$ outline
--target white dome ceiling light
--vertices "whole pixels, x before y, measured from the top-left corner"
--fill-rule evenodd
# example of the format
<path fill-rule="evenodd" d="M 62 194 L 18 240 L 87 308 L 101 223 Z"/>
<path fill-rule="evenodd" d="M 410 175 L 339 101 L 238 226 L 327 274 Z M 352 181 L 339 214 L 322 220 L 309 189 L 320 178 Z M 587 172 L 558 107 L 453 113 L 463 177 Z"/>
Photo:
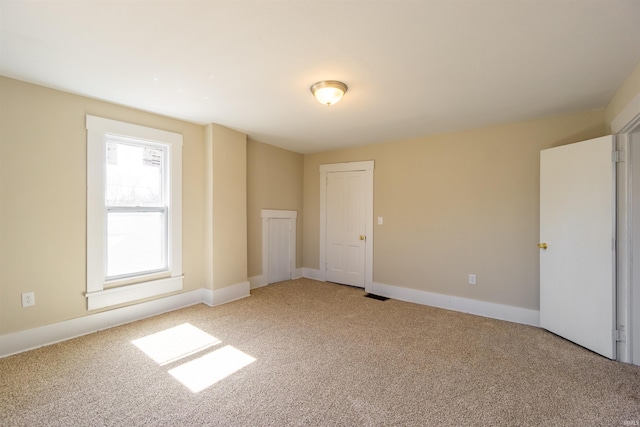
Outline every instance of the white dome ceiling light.
<path fill-rule="evenodd" d="M 310 88 L 312 93 L 320 103 L 329 106 L 339 102 L 348 89 L 347 85 L 339 81 L 329 80 L 321 81 L 314 84 Z"/>

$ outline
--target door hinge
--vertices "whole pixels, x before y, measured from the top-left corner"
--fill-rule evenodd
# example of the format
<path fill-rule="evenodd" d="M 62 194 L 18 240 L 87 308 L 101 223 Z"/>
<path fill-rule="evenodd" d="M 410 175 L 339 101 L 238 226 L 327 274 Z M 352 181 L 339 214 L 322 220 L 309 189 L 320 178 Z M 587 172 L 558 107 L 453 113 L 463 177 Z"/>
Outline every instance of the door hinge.
<path fill-rule="evenodd" d="M 623 328 L 619 329 L 617 329 L 613 331 L 613 334 L 616 342 L 626 342 L 626 334 Z"/>
<path fill-rule="evenodd" d="M 621 152 L 617 150 L 616 151 L 612 151 L 612 161 L 617 163 L 621 161 Z"/>

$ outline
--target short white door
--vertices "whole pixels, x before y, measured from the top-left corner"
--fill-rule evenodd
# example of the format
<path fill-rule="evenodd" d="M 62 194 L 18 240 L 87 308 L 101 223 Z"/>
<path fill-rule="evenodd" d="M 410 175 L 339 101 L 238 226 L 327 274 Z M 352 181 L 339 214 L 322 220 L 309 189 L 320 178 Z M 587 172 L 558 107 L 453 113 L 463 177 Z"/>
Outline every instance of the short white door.
<path fill-rule="evenodd" d="M 326 281 L 361 287 L 365 287 L 365 277 L 366 223 L 365 219 L 366 177 L 366 171 L 351 171 L 347 172 L 327 172 L 326 201 Z"/>
<path fill-rule="evenodd" d="M 540 324 L 545 329 L 609 358 L 615 358 L 615 340 L 613 335 L 615 327 L 615 165 L 612 159 L 613 137 L 608 136 L 549 149 L 541 151 L 540 208 Z"/>
<path fill-rule="evenodd" d="M 291 223 L 290 219 L 276 218 L 269 219 L 268 276 L 268 284 L 284 281 L 291 279 L 291 252 L 290 241 Z"/>

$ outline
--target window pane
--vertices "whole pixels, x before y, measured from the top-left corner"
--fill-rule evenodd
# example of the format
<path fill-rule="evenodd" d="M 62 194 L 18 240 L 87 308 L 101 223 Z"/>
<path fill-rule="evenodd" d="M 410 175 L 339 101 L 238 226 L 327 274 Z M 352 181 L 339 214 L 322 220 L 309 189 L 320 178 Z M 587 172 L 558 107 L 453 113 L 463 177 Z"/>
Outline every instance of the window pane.
<path fill-rule="evenodd" d="M 143 272 L 167 269 L 167 254 L 165 234 L 165 212 L 107 212 L 107 277 L 111 277 Z"/>
<path fill-rule="evenodd" d="M 147 207 L 151 206 L 158 207 L 163 206 L 162 176 L 165 151 L 161 148 L 129 144 L 110 140 L 107 144 L 106 200 L 106 206 L 142 206 Z"/>

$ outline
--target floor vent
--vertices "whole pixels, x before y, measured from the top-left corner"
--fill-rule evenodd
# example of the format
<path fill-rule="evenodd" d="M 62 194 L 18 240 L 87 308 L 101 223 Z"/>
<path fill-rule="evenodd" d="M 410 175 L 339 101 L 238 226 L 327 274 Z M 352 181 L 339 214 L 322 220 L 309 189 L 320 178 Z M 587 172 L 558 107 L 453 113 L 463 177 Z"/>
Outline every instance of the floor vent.
<path fill-rule="evenodd" d="M 364 295 L 365 297 L 377 300 L 384 301 L 388 300 L 390 298 L 386 297 L 377 295 L 369 293 L 368 293 Z"/>

